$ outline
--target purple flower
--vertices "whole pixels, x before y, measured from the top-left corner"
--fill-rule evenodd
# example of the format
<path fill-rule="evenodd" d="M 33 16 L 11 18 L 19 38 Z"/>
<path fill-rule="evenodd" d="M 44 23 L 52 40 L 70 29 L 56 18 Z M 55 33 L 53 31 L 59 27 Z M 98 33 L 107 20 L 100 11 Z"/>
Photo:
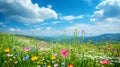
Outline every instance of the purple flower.
<path fill-rule="evenodd" d="M 23 58 L 22 60 L 24 61 L 29 59 L 29 55 L 28 54 L 24 57 Z"/>
<path fill-rule="evenodd" d="M 13 48 L 13 51 L 16 51 L 16 48 Z"/>
<path fill-rule="evenodd" d="M 24 50 L 28 52 L 28 50 L 29 52 L 31 48 L 29 47 L 25 47 Z"/>

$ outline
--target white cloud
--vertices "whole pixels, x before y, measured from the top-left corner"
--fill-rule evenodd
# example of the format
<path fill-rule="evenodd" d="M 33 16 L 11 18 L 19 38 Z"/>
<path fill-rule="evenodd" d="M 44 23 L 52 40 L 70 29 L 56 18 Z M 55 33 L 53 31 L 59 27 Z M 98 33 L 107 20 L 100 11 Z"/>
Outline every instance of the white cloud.
<path fill-rule="evenodd" d="M 11 33 L 22 34 L 26 35 L 30 35 L 45 36 L 53 36 L 57 35 L 56 32 L 60 32 L 61 36 L 63 34 L 63 30 L 66 30 L 66 35 L 73 35 L 73 30 L 74 28 L 78 28 L 79 34 L 80 37 L 81 35 L 81 31 L 83 30 L 87 33 L 84 35 L 89 36 L 90 36 L 91 32 L 93 36 L 94 34 L 94 36 L 98 35 L 110 33 L 120 33 L 120 25 L 119 27 L 120 23 L 119 22 L 113 23 L 105 22 L 107 23 L 98 23 L 88 24 L 80 23 L 82 24 L 77 24 L 69 26 L 67 26 L 63 29 L 60 29 L 60 30 L 49 27 L 39 28 L 40 27 L 36 28 L 35 28 L 28 30 L 22 30 L 18 28 L 10 28 L 8 32 L 11 31 Z"/>
<path fill-rule="evenodd" d="M 60 21 L 55 21 L 51 24 L 55 25 L 61 23 Z"/>
<path fill-rule="evenodd" d="M 96 6 L 96 10 L 90 19 L 92 22 L 120 22 L 120 0 L 104 0 Z"/>
<path fill-rule="evenodd" d="M 40 25 L 47 25 L 49 23 L 43 23 Z"/>
<path fill-rule="evenodd" d="M 21 31 L 21 29 L 19 28 L 9 28 L 9 31 L 15 31 L 13 32 L 17 31 Z"/>
<path fill-rule="evenodd" d="M 51 30 L 51 27 L 46 27 L 46 30 Z"/>
<path fill-rule="evenodd" d="M 83 15 L 76 16 L 70 15 L 68 16 L 63 16 L 59 19 L 64 20 L 71 21 L 77 19 L 82 19 L 83 17 Z"/>
<path fill-rule="evenodd" d="M 58 16 L 56 12 L 49 7 L 51 6 L 47 7 L 39 7 L 37 3 L 34 4 L 30 1 L 32 0 L 0 0 L 0 12 L 2 13 L 9 19 L 15 20 L 19 22 L 32 23 L 43 22 L 45 20 L 55 18 L 56 20 Z"/>
<path fill-rule="evenodd" d="M 52 5 L 48 5 L 47 7 L 51 9 L 52 7 Z"/>
<path fill-rule="evenodd" d="M 14 28 L 10 28 L 9 31 L 14 31 L 15 29 Z"/>
<path fill-rule="evenodd" d="M 42 30 L 39 28 L 34 29 L 37 31 L 38 31 Z"/>

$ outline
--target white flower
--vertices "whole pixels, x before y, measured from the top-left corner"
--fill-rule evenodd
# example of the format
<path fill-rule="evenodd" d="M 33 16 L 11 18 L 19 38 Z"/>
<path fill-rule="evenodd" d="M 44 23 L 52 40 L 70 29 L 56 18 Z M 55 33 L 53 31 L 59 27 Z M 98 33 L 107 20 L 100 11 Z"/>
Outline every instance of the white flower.
<path fill-rule="evenodd" d="M 7 54 L 8 57 L 12 57 L 14 55 L 12 54 Z"/>

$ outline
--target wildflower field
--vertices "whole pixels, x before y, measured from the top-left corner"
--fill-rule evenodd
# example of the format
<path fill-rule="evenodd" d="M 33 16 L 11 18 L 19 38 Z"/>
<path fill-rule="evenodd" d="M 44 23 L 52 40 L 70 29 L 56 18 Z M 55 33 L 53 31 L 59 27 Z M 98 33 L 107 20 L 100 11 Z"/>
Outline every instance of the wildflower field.
<path fill-rule="evenodd" d="M 91 44 L 90 42 L 86 43 L 80 43 L 76 44 L 74 43 L 70 45 L 67 43 L 57 43 L 41 41 L 37 40 L 33 38 L 28 38 L 23 36 L 19 36 L 11 34 L 0 33 L 0 67 L 120 67 L 120 44 L 113 44 L 109 43 L 98 45 Z"/>

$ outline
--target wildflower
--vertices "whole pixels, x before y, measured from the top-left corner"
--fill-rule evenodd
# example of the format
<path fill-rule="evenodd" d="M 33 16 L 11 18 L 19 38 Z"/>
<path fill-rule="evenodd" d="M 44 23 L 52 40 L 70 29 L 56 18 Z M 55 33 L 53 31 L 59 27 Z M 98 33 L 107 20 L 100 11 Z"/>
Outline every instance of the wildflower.
<path fill-rule="evenodd" d="M 57 56 L 59 54 L 54 54 L 54 56 Z"/>
<path fill-rule="evenodd" d="M 35 48 L 31 51 L 36 52 L 36 48 Z"/>
<path fill-rule="evenodd" d="M 64 49 L 61 50 L 61 54 L 64 58 L 65 57 L 68 55 L 68 50 Z"/>
<path fill-rule="evenodd" d="M 13 48 L 13 51 L 16 51 L 16 48 Z"/>
<path fill-rule="evenodd" d="M 101 59 L 100 64 L 110 64 L 110 61 L 105 59 L 106 60 L 102 60 Z"/>
<path fill-rule="evenodd" d="M 39 60 L 37 63 L 38 65 L 43 64 L 43 62 L 39 62 Z"/>
<path fill-rule="evenodd" d="M 56 56 L 52 56 L 51 59 L 54 60 L 56 59 Z"/>
<path fill-rule="evenodd" d="M 14 55 L 12 54 L 7 54 L 8 57 L 12 57 Z"/>
<path fill-rule="evenodd" d="M 24 57 L 23 58 L 22 60 L 24 61 L 29 59 L 29 55 L 28 54 Z"/>
<path fill-rule="evenodd" d="M 12 61 L 12 59 L 9 59 L 9 61 Z"/>
<path fill-rule="evenodd" d="M 66 32 L 66 30 L 63 31 Z"/>
<path fill-rule="evenodd" d="M 39 58 L 37 56 L 33 56 L 31 59 L 33 61 L 35 61 Z"/>
<path fill-rule="evenodd" d="M 31 48 L 29 47 L 25 47 L 24 50 L 28 52 L 28 50 L 29 52 Z"/>
<path fill-rule="evenodd" d="M 75 31 L 79 30 L 77 29 L 79 28 L 74 28 Z"/>
<path fill-rule="evenodd" d="M 74 67 L 74 65 L 72 64 L 68 64 L 68 67 Z"/>
<path fill-rule="evenodd" d="M 17 64 L 19 62 L 15 61 L 14 64 Z"/>
<path fill-rule="evenodd" d="M 54 67 L 58 67 L 58 64 L 54 64 Z"/>
<path fill-rule="evenodd" d="M 49 64 L 47 67 L 51 67 Z"/>
<path fill-rule="evenodd" d="M 65 65 L 65 62 L 61 62 L 61 65 Z"/>
<path fill-rule="evenodd" d="M 8 48 L 4 49 L 4 52 L 10 52 L 10 50 L 11 49 Z"/>
<path fill-rule="evenodd" d="M 38 66 L 40 63 L 41 62 L 37 62 Z"/>

